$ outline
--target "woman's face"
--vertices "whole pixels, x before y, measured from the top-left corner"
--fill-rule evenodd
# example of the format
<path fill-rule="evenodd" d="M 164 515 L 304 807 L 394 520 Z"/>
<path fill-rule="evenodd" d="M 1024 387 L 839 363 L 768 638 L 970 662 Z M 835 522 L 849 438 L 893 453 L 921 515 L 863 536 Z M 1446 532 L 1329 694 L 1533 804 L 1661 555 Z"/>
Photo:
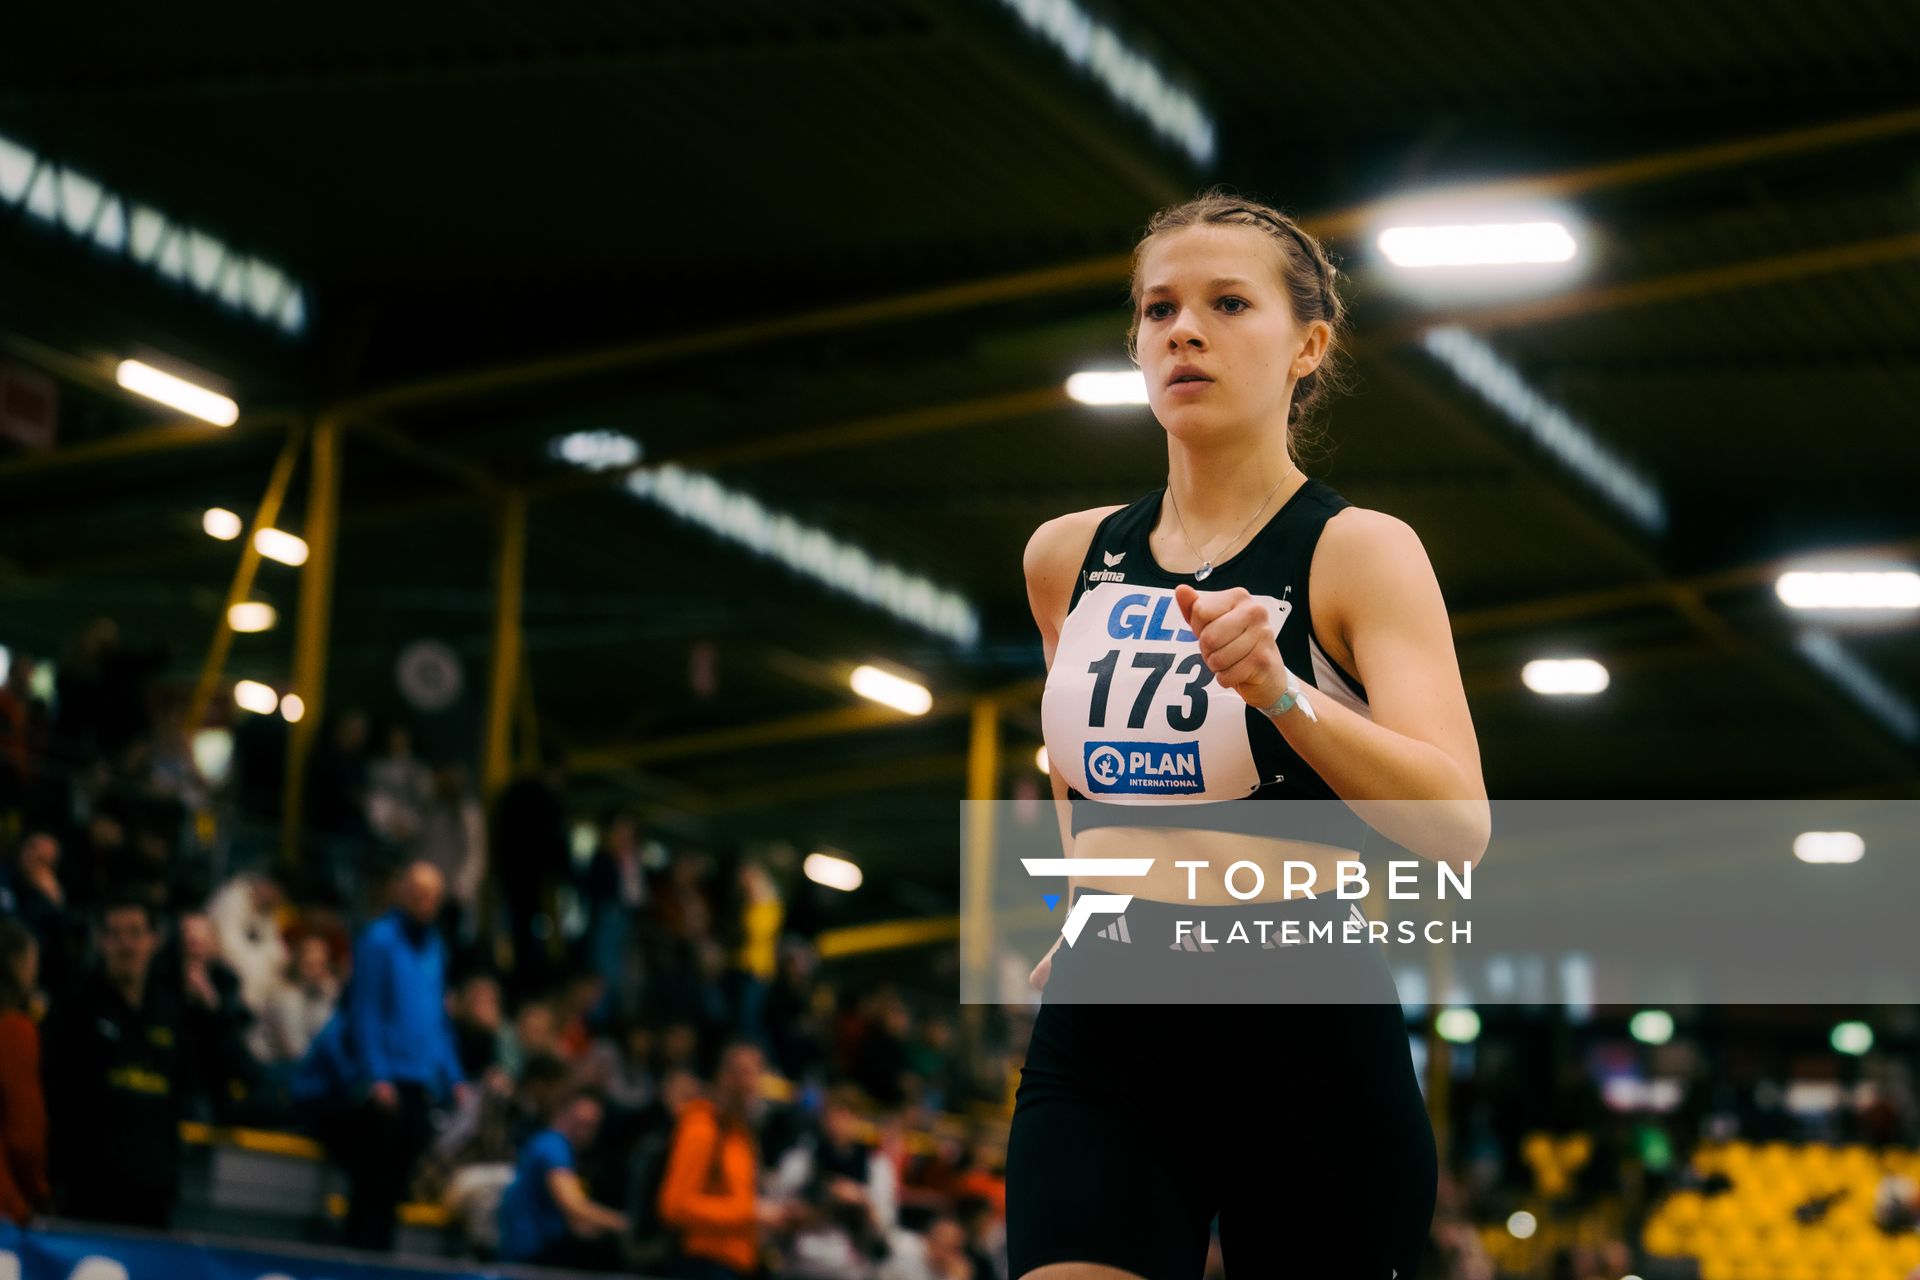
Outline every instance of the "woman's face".
<path fill-rule="evenodd" d="M 1267 425 L 1283 429 L 1293 384 L 1323 359 L 1331 330 L 1322 320 L 1299 326 L 1278 276 L 1277 248 L 1265 231 L 1234 225 L 1204 225 L 1181 229 L 1160 239 L 1145 253 L 1140 272 L 1142 296 L 1138 318 L 1137 349 L 1153 413 L 1168 433 L 1194 442 Z M 1211 381 L 1169 385 L 1177 365 L 1192 364 Z"/>

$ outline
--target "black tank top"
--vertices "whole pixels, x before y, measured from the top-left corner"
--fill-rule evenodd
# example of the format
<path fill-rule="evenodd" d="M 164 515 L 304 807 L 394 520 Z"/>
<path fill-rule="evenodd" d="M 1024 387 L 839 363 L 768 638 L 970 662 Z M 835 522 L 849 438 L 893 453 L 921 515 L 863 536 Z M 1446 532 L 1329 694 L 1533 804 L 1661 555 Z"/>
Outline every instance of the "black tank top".
<path fill-rule="evenodd" d="M 1084 557 L 1043 693 L 1043 728 L 1050 759 L 1069 784 L 1073 833 L 1097 826 L 1201 828 L 1315 841 L 1362 849 L 1366 827 L 1290 746 L 1271 719 L 1219 684 L 1208 669 L 1174 599 L 1174 587 L 1183 582 L 1205 591 L 1244 587 L 1276 613 L 1278 645 L 1287 668 L 1326 697 L 1370 716 L 1364 687 L 1330 658 L 1315 636 L 1307 584 L 1312 556 L 1327 519 L 1351 504 L 1323 482 L 1309 477 L 1240 551 L 1217 565 L 1204 582 L 1160 568 L 1148 546 L 1166 491 L 1161 488 L 1103 519 Z M 1244 801 L 1320 800 L 1287 812 Z"/>

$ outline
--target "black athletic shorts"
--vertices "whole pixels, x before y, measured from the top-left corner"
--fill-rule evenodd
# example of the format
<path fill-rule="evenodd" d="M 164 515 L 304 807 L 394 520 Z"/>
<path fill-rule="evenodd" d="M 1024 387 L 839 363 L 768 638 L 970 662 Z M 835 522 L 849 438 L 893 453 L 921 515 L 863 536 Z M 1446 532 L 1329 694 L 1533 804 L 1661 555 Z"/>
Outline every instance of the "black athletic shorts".
<path fill-rule="evenodd" d="M 1134 900 L 1123 917 L 1093 916 L 1075 946 L 1058 948 L 1018 1086 L 1007 1160 L 1009 1261 L 1012 1280 L 1048 1263 L 1103 1263 L 1151 1280 L 1200 1280 L 1216 1214 L 1227 1275 L 1237 1280 L 1413 1280 L 1428 1238 L 1437 1194 L 1437 1153 L 1384 946 L 1319 940 L 1285 944 L 1285 932 L 1270 924 L 1262 947 L 1259 921 L 1343 922 L 1353 907 L 1324 893 L 1319 899 L 1216 907 Z M 1164 997 L 1209 972 L 1238 985 L 1270 973 L 1277 992 L 1315 972 L 1338 975 L 1341 991 L 1369 990 L 1375 1000 L 1340 1004 L 1074 1003 L 1073 996 L 1119 988 Z M 1189 927 L 1175 943 L 1177 922 L 1205 919 L 1205 929 Z M 1248 942 L 1228 943 L 1237 919 Z"/>

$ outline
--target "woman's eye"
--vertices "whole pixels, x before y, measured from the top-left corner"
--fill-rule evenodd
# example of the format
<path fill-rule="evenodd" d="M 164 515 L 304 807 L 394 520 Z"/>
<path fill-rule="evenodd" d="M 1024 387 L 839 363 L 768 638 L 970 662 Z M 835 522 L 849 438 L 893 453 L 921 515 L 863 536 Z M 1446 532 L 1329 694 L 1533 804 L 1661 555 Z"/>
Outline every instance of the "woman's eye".
<path fill-rule="evenodd" d="M 1147 319 L 1154 320 L 1164 318 L 1161 312 L 1161 308 L 1172 306 L 1163 302 L 1148 304 L 1144 309 L 1143 314 Z M 1219 300 L 1222 305 L 1229 302 L 1240 304 L 1237 308 L 1230 310 L 1227 314 L 1239 314 L 1249 306 L 1244 299 L 1229 295 Z"/>

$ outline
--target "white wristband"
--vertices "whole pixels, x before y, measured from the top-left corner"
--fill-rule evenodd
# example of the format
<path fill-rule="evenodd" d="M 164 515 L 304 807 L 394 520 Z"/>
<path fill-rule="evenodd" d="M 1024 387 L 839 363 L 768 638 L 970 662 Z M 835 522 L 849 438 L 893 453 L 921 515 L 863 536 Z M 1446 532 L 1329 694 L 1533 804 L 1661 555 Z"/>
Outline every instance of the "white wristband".
<path fill-rule="evenodd" d="M 1260 710 L 1270 718 L 1276 718 L 1297 706 L 1310 722 L 1317 723 L 1317 717 L 1307 697 L 1307 687 L 1301 684 L 1297 677 L 1289 670 L 1286 674 L 1286 683 L 1284 691 L 1274 703 Z"/>

